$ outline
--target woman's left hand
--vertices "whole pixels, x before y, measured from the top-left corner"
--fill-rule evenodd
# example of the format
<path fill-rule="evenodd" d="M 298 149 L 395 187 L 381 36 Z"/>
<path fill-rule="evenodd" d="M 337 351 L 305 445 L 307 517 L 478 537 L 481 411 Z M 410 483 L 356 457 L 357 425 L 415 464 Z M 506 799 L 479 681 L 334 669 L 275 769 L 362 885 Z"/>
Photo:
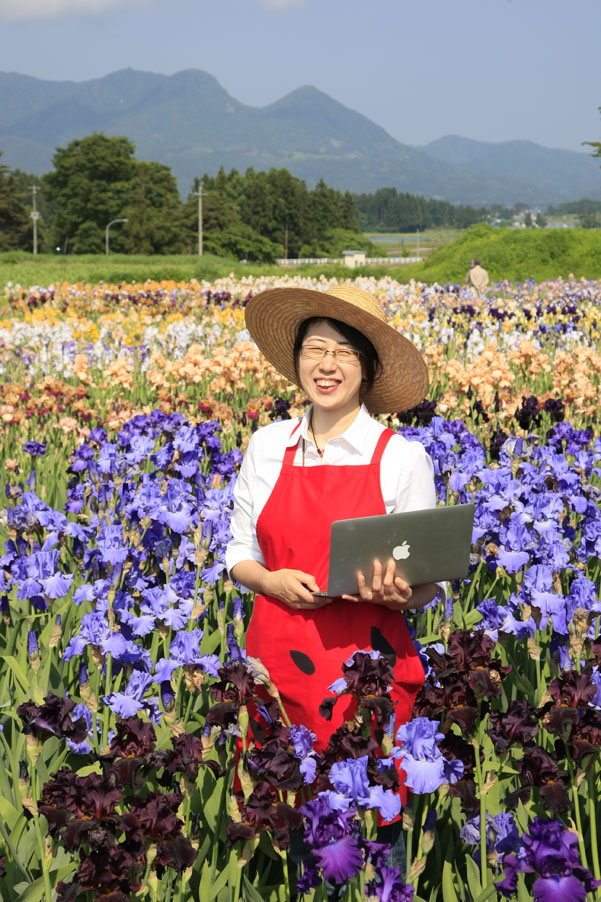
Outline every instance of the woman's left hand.
<path fill-rule="evenodd" d="M 358 572 L 358 594 L 341 596 L 347 600 L 357 602 L 368 602 L 385 606 L 393 610 L 402 611 L 414 606 L 411 602 L 412 590 L 408 583 L 400 577 L 395 576 L 396 562 L 392 557 L 388 562 L 385 571 L 379 559 L 374 561 L 373 574 L 371 587 L 366 584 L 365 576 L 362 572 Z"/>

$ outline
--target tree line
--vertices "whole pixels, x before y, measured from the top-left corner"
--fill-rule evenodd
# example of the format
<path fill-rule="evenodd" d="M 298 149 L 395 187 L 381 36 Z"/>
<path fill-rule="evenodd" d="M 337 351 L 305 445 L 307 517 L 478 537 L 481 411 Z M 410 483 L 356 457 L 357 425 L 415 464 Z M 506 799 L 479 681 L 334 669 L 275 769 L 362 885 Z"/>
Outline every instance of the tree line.
<path fill-rule="evenodd" d="M 488 218 L 510 219 L 517 207 L 477 208 L 400 192 L 395 188 L 383 188 L 372 194 L 353 194 L 332 189 L 321 179 L 313 189 L 286 169 L 223 171 L 197 179 L 186 199 L 182 201 L 171 168 L 161 163 L 137 160 L 133 143 L 125 137 L 113 137 L 95 133 L 57 149 L 53 158 L 53 170 L 40 177 L 10 169 L 0 162 L 0 251 L 15 249 L 32 250 L 33 242 L 32 202 L 35 190 L 38 250 L 50 253 L 103 253 L 106 244 L 107 226 L 114 224 L 110 232 L 110 252 L 149 254 L 195 253 L 198 248 L 199 198 L 201 194 L 203 251 L 253 261 L 273 262 L 277 258 L 340 256 L 344 249 L 363 249 L 372 254 L 377 250 L 360 232 L 365 231 L 413 232 L 433 227 L 465 228 Z"/>
<path fill-rule="evenodd" d="M 444 200 L 400 192 L 394 186 L 378 189 L 375 193 L 354 195 L 360 219 L 361 226 L 364 230 L 388 232 L 411 232 L 422 231 L 429 228 L 454 228 L 463 229 L 482 221 L 511 221 L 514 215 L 528 208 L 526 204 L 517 203 L 511 206 L 496 204 L 486 207 L 477 207 L 470 205 L 456 205 Z"/>
<path fill-rule="evenodd" d="M 361 235 L 357 210 L 350 192 L 341 193 L 320 181 L 312 190 L 284 169 L 256 173 L 251 167 L 243 174 L 234 170 L 196 180 L 187 198 L 183 202 L 170 168 L 162 163 L 137 160 L 133 143 L 126 138 L 95 133 L 57 149 L 53 158 L 53 170 L 39 178 L 0 164 L 0 250 L 33 248 L 32 188 L 36 187 L 38 249 L 50 253 L 100 253 L 105 251 L 107 228 L 110 224 L 110 252 L 153 254 L 195 253 L 198 249 L 199 197 L 201 193 L 203 251 L 224 256 L 270 262 L 280 257 L 339 255 L 345 247 L 370 246 Z"/>

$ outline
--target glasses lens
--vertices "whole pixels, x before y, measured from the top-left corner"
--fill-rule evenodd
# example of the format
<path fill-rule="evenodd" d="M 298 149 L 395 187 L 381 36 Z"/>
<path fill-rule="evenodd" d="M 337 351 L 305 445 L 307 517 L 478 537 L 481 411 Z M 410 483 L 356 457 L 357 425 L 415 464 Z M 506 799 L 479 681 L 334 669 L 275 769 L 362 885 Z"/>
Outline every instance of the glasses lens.
<path fill-rule="evenodd" d="M 359 356 L 359 352 L 353 349 L 340 348 L 335 353 L 336 358 L 341 362 L 352 362 L 358 360 Z"/>
<path fill-rule="evenodd" d="M 347 348 L 340 348 L 333 350 L 329 350 L 319 346 L 306 345 L 301 347 L 301 355 L 307 359 L 322 360 L 329 352 L 338 361 L 344 363 L 355 362 L 359 360 L 360 352 L 355 349 Z"/>
<path fill-rule="evenodd" d="M 319 360 L 323 358 L 326 350 L 318 346 L 302 346 L 301 351 L 302 355 L 306 358 L 312 359 Z"/>

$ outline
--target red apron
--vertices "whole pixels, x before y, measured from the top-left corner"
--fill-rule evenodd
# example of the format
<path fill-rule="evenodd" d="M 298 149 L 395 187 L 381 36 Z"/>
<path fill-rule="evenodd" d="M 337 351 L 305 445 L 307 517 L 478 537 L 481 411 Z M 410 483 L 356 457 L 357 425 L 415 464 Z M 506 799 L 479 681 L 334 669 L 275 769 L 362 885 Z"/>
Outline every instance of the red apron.
<path fill-rule="evenodd" d="M 382 606 L 338 600 L 315 610 L 295 610 L 275 598 L 256 595 L 246 645 L 248 654 L 260 658 L 278 689 L 290 722 L 304 725 L 317 735 L 317 749 L 324 748 L 335 729 L 354 715 L 354 700 L 343 696 L 335 705 L 331 722 L 320 716 L 318 709 L 324 698 L 332 697 L 327 688 L 342 675 L 341 665 L 358 649 L 377 649 L 396 656 L 391 697 L 395 705 L 397 727 L 411 718 L 415 697 L 424 682 L 424 671 L 402 615 Z M 366 465 L 318 465 L 307 467 L 293 465 L 297 445 L 287 447 L 279 477 L 257 521 L 257 537 L 268 570 L 291 568 L 313 574 L 320 589 L 327 589 L 330 534 L 331 523 L 336 520 L 386 513 L 380 482 L 380 466 L 383 453 L 394 432 L 387 429 L 380 436 L 370 463 Z"/>

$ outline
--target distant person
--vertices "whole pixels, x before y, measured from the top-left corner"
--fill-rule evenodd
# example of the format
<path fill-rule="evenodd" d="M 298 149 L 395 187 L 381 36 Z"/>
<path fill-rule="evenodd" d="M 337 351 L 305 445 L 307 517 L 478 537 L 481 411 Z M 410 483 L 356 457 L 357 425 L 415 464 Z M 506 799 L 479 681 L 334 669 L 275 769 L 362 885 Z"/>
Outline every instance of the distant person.
<path fill-rule="evenodd" d="M 466 275 L 465 285 L 468 287 L 474 288 L 478 293 L 483 293 L 489 282 L 488 272 L 483 268 L 479 259 L 475 259 L 471 261 L 470 267 Z"/>

